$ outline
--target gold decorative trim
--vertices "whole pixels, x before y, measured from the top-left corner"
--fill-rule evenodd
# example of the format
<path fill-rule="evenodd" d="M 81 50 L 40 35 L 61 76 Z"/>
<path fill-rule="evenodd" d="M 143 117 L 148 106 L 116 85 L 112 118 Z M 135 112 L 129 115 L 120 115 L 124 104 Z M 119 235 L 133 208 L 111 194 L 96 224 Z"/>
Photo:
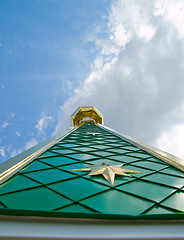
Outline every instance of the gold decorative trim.
<path fill-rule="evenodd" d="M 103 116 L 95 107 L 89 106 L 80 106 L 72 115 L 71 117 L 72 121 L 72 126 L 78 126 L 76 127 L 83 125 L 84 123 L 88 123 L 88 122 L 96 124 L 103 124 Z"/>

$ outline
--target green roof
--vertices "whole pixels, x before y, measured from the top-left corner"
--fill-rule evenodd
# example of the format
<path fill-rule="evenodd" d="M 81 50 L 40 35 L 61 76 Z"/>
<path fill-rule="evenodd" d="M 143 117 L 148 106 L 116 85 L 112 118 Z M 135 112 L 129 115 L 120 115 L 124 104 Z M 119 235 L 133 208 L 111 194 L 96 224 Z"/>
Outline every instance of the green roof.
<path fill-rule="evenodd" d="M 0 214 L 19 215 L 26 215 L 63 217 L 117 219 L 184 219 L 184 173 L 163 161 L 153 154 L 144 150 L 139 146 L 126 138 L 119 135 L 102 126 L 97 126 L 91 123 L 86 123 L 69 134 L 40 155 L 36 157 L 33 161 L 13 175 L 1 185 L 0 192 Z M 130 173 L 132 177 L 117 175 L 115 176 L 114 185 L 112 185 L 101 175 L 90 176 L 88 171 L 74 171 L 74 169 L 83 169 L 95 165 L 99 165 L 103 163 L 110 165 L 118 165 L 123 164 L 123 168 L 135 171 L 139 171 L 139 173 Z"/>

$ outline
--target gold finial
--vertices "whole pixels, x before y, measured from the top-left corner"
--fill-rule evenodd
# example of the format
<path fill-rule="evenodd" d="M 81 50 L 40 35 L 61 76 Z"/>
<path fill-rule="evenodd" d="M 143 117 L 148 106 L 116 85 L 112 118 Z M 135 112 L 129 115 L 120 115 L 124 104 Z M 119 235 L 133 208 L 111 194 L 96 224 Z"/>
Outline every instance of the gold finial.
<path fill-rule="evenodd" d="M 87 122 L 90 122 L 96 124 L 103 124 L 103 116 L 95 107 L 89 106 L 80 106 L 73 114 L 71 117 L 72 121 L 72 126 L 77 126 L 77 127 L 82 125 Z"/>

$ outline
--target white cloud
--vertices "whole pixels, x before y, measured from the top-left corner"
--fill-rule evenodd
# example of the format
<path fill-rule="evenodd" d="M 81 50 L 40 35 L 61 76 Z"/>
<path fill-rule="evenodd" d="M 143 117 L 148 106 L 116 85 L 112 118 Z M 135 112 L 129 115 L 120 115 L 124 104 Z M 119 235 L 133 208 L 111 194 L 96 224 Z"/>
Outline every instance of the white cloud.
<path fill-rule="evenodd" d="M 154 26 L 148 25 L 144 25 L 140 27 L 139 32 L 140 33 L 138 33 L 141 38 L 145 39 L 145 41 L 150 41 L 154 35 L 155 33 L 155 28 L 152 27 Z"/>
<path fill-rule="evenodd" d="M 1 156 L 6 157 L 5 150 L 5 148 L 1 146 L 0 147 L 0 155 L 3 155 Z"/>
<path fill-rule="evenodd" d="M 34 145 L 38 144 L 37 140 L 34 138 L 33 138 L 27 142 L 25 148 L 26 150 L 34 146 Z"/>
<path fill-rule="evenodd" d="M 180 36 L 180 37 L 184 37 L 184 27 L 183 29 L 184 21 L 184 4 L 183 0 L 160 0 L 158 1 L 157 2 L 156 9 L 154 14 L 156 15 L 154 16 L 162 16 L 164 17 L 166 22 L 169 22 L 175 26 Z"/>
<path fill-rule="evenodd" d="M 25 149 L 17 149 L 13 146 L 12 145 L 8 145 L 3 149 L 5 150 L 7 154 L 6 154 L 8 158 L 13 157 L 17 155 L 23 151 Z"/>
<path fill-rule="evenodd" d="M 15 117 L 15 113 L 14 112 L 10 114 L 10 118 L 14 118 Z"/>
<path fill-rule="evenodd" d="M 6 121 L 2 123 L 2 127 L 5 128 L 8 126 L 8 121 L 7 123 Z"/>
<path fill-rule="evenodd" d="M 17 131 L 16 134 L 19 138 L 21 136 L 20 132 Z"/>
<path fill-rule="evenodd" d="M 45 129 L 48 127 L 48 122 L 53 119 L 52 117 L 48 117 L 43 114 L 42 115 L 41 119 L 39 119 L 37 125 L 35 127 L 38 131 L 39 134 L 43 134 Z"/>
<path fill-rule="evenodd" d="M 100 54 L 96 57 L 90 74 L 84 81 L 83 85 L 76 89 L 74 93 L 61 107 L 61 112 L 56 131 L 60 129 L 67 128 L 70 124 L 69 116 L 79 105 L 91 105 L 96 107 L 103 113 L 105 125 L 151 144 L 155 142 L 168 131 L 184 121 L 183 109 L 184 97 L 184 83 L 183 79 L 184 73 L 184 42 L 182 38 L 182 31 L 179 32 L 180 27 L 179 23 L 183 22 L 182 12 L 184 7 L 184 1 L 164 1 L 130 0 L 128 1 L 115 1 L 110 11 L 108 26 L 109 26 L 108 39 L 96 37 L 95 41 L 98 48 L 101 48 Z M 176 17 L 171 16 L 171 5 Z"/>
<path fill-rule="evenodd" d="M 24 150 L 18 149 L 14 149 L 10 151 L 8 152 L 10 152 L 10 156 L 13 157 L 17 155 L 23 151 Z"/>
<path fill-rule="evenodd" d="M 164 131 L 154 145 L 161 149 L 165 151 L 178 156 L 184 159 L 184 124 L 178 124 L 169 129 L 166 131 Z"/>

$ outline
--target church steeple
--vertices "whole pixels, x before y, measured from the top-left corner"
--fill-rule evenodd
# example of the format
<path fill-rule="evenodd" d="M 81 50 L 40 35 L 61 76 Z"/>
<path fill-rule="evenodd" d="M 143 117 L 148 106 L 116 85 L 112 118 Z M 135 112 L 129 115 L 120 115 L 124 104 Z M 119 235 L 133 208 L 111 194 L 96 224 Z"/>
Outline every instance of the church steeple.
<path fill-rule="evenodd" d="M 26 216 L 32 215 L 46 217 L 74 218 L 121 219 L 171 219 L 184 218 L 181 214 L 184 214 L 183 198 L 184 194 L 184 169 L 183 160 L 157 149 L 140 142 L 130 137 L 118 133 L 104 126 L 102 114 L 95 107 L 79 107 L 72 116 L 72 123 L 74 127 L 71 131 L 62 136 L 60 134 L 32 148 L 0 165 L 0 179 L 1 183 L 0 194 L 0 214 L 7 215 L 17 215 L 22 214 Z"/>

